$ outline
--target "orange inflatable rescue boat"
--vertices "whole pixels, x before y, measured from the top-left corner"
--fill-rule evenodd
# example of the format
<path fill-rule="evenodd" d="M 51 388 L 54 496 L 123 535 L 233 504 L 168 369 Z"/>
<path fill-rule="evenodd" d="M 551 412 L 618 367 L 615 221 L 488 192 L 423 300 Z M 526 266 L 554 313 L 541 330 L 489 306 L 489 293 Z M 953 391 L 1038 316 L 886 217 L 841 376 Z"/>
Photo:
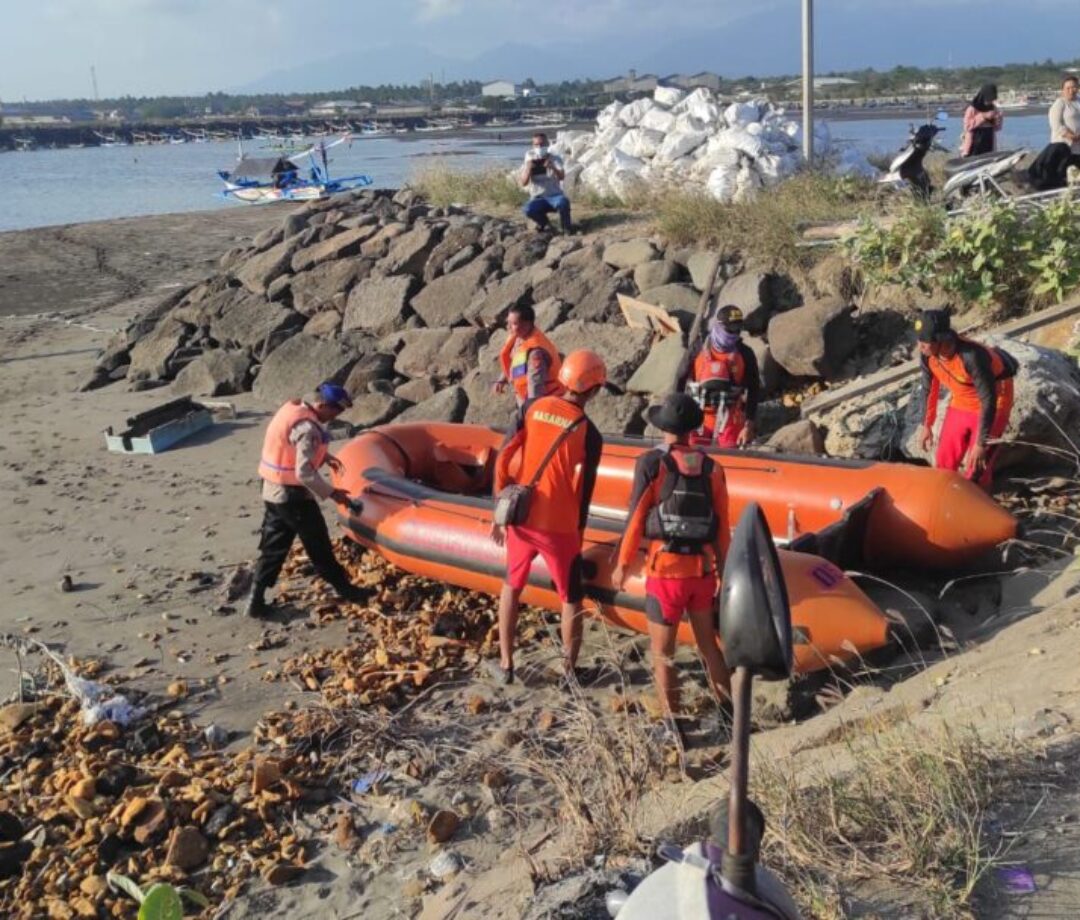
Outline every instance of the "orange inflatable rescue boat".
<path fill-rule="evenodd" d="M 977 488 L 953 473 L 895 465 L 804 458 L 796 460 L 760 453 L 713 451 L 724 467 L 731 497 L 731 520 L 736 521 L 747 501 L 759 501 L 775 534 L 794 551 L 780 551 L 797 640 L 796 667 L 810 672 L 884 646 L 888 639 L 887 618 L 826 555 L 844 565 L 861 564 L 860 560 L 941 567 L 951 566 L 1012 535 L 1013 520 Z M 473 590 L 498 594 L 505 571 L 505 551 L 490 540 L 493 501 L 490 496 L 494 459 L 505 435 L 488 427 L 439 423 L 385 425 L 362 432 L 337 454 L 344 466 L 334 483 L 360 500 L 351 511 L 342 510 L 342 522 L 349 536 L 407 571 Z M 613 551 L 623 531 L 636 456 L 653 445 L 648 439 L 607 439 L 583 546 L 588 607 L 612 624 L 645 633 L 644 576 L 633 571 L 624 591 L 612 589 Z M 526 603 L 558 610 L 559 602 L 541 558 L 536 559 L 523 599 Z M 679 641 L 694 642 L 687 623 L 679 629 Z"/>

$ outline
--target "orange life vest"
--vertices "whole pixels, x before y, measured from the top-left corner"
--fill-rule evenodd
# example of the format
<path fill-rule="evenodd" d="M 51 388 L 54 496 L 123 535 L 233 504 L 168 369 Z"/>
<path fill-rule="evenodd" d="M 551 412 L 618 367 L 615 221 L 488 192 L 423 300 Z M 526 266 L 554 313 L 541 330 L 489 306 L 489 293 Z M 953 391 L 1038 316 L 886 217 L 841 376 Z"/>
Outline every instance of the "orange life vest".
<path fill-rule="evenodd" d="M 578 515 L 583 474 L 582 469 L 586 454 L 586 423 L 582 423 L 564 439 L 536 482 L 526 521 L 527 526 L 551 532 L 576 532 L 578 528 Z M 561 437 L 564 431 L 585 414 L 580 407 L 556 396 L 535 399 L 526 410 L 523 421 L 524 442 L 517 482 L 526 483 L 530 481 L 546 455 L 554 440 Z"/>
<path fill-rule="evenodd" d="M 951 357 L 930 356 L 927 361 L 930 372 L 936 378 L 940 385 L 950 391 L 950 407 L 960 411 L 979 413 L 981 408 L 980 400 L 972 378 L 964 364 L 959 349 Z M 963 339 L 965 343 L 983 349 L 989 354 L 994 381 L 996 402 L 1000 404 L 1007 391 L 1010 398 L 1012 393 L 1011 371 L 996 348 L 982 345 Z"/>
<path fill-rule="evenodd" d="M 706 344 L 695 358 L 693 370 L 693 379 L 697 382 L 716 379 L 726 380 L 737 386 L 744 386 L 746 374 L 746 363 L 738 349 L 731 352 L 715 352 L 710 345 Z"/>
<path fill-rule="evenodd" d="M 528 358 L 530 351 L 537 349 L 544 351 L 548 357 L 547 378 L 542 392 L 536 395 L 551 395 L 562 390 L 557 379 L 561 364 L 561 359 L 558 351 L 550 340 L 535 327 L 528 337 L 519 341 L 516 336 L 510 335 L 500 353 L 500 361 L 505 378 L 512 383 L 518 400 L 523 401 L 529 397 L 528 388 L 529 371 Z"/>
<path fill-rule="evenodd" d="M 259 468 L 259 475 L 265 480 L 282 485 L 297 486 L 302 485 L 296 474 L 297 458 L 296 446 L 290 442 L 289 437 L 296 425 L 303 421 L 312 421 L 320 432 L 320 443 L 314 458 L 313 465 L 317 470 L 325 462 L 328 452 L 329 436 L 322 426 L 313 408 L 298 400 L 293 400 L 281 407 L 271 421 L 266 431 Z"/>

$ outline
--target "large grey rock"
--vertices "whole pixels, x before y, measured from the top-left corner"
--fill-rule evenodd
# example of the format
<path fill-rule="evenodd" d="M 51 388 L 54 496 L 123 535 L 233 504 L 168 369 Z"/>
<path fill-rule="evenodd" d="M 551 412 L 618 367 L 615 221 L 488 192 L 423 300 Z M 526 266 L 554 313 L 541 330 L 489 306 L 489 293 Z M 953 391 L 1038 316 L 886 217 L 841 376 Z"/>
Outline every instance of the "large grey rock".
<path fill-rule="evenodd" d="M 185 344 L 194 328 L 182 322 L 166 318 L 157 323 L 153 331 L 139 339 L 132 348 L 130 354 L 130 365 L 127 377 L 130 381 L 167 378 L 169 372 L 169 362 L 174 353 Z"/>
<path fill-rule="evenodd" d="M 307 223 L 311 215 L 303 211 L 298 211 L 286 217 L 281 226 L 283 233 L 283 238 L 287 239 L 303 232 L 307 227 Z"/>
<path fill-rule="evenodd" d="M 451 257 L 470 249 L 472 254 L 456 267 L 461 267 L 481 250 L 476 245 L 480 240 L 482 229 L 478 223 L 451 226 L 444 234 L 442 239 L 429 255 L 424 269 L 424 280 L 429 283 L 444 272 L 444 265 Z"/>
<path fill-rule="evenodd" d="M 604 250 L 602 258 L 604 262 L 616 268 L 633 268 L 642 263 L 660 259 L 660 253 L 652 242 L 647 239 L 633 239 L 631 240 L 614 242 L 607 245 Z"/>
<path fill-rule="evenodd" d="M 502 429 L 509 426 L 516 411 L 516 402 L 509 389 L 501 394 L 493 393 L 492 386 L 497 374 L 487 367 L 482 366 L 469 373 L 461 383 L 468 397 L 468 406 L 463 421 L 469 424 L 486 425 Z"/>
<path fill-rule="evenodd" d="M 426 325 L 433 328 L 450 326 L 464 322 L 467 309 L 481 291 L 484 283 L 496 268 L 496 262 L 482 255 L 464 267 L 434 280 L 411 299 L 410 306 L 423 320 Z"/>
<path fill-rule="evenodd" d="M 324 339 L 301 334 L 292 337 L 271 353 L 263 363 L 253 388 L 254 394 L 259 401 L 268 406 L 277 406 L 290 399 L 300 397 L 311 391 L 322 381 L 344 382 L 353 366 L 364 352 L 355 343 Z"/>
<path fill-rule="evenodd" d="M 681 275 L 681 268 L 676 262 L 664 259 L 640 263 L 634 268 L 633 275 L 634 282 L 639 291 L 644 291 L 664 286 L 678 281 Z"/>
<path fill-rule="evenodd" d="M 786 425 L 773 433 L 766 443 L 766 448 L 782 453 L 809 455 L 825 455 L 824 435 L 820 427 L 808 420 L 803 419 Z"/>
<path fill-rule="evenodd" d="M 602 433 L 612 435 L 641 434 L 644 429 L 644 421 L 642 415 L 646 402 L 643 397 L 633 394 L 614 394 L 603 390 L 589 402 L 586 410 L 589 417 Z"/>
<path fill-rule="evenodd" d="M 427 259 L 439 241 L 442 229 L 426 224 L 417 224 L 413 229 L 393 240 L 382 266 L 388 274 L 408 274 L 420 279 L 423 275 Z"/>
<path fill-rule="evenodd" d="M 386 255 L 393 240 L 400 236 L 408 231 L 408 227 L 405 223 L 397 222 L 391 222 L 381 227 L 372 237 L 361 244 L 360 252 L 363 257 L 375 259 L 381 259 Z"/>
<path fill-rule="evenodd" d="M 723 271 L 717 271 L 714 279 L 710 274 L 713 270 L 716 253 L 704 251 L 694 251 L 687 260 L 687 268 L 690 274 L 693 286 L 699 291 L 704 291 L 707 285 L 713 280 L 713 290 L 723 281 Z"/>
<path fill-rule="evenodd" d="M 388 423 L 411 405 L 407 401 L 389 394 L 374 392 L 363 392 L 353 397 L 353 406 L 338 418 L 358 429 L 367 428 Z"/>
<path fill-rule="evenodd" d="M 548 238 L 540 236 L 531 233 L 518 242 L 507 245 L 501 267 L 506 274 L 512 274 L 543 259 L 548 249 Z"/>
<path fill-rule="evenodd" d="M 344 385 L 350 394 L 360 394 L 368 391 L 370 383 L 374 381 L 387 380 L 393 377 L 395 360 L 393 355 L 375 351 L 364 354 L 351 369 Z"/>
<path fill-rule="evenodd" d="M 307 272 L 290 277 L 289 282 L 293 308 L 306 316 L 311 316 L 331 305 L 336 294 L 348 294 L 356 283 L 369 276 L 373 264 L 369 259 L 345 258 L 318 264 Z"/>
<path fill-rule="evenodd" d="M 281 242 L 284 238 L 284 234 L 281 227 L 267 227 L 253 238 L 252 242 L 253 246 L 257 251 L 262 252 Z"/>
<path fill-rule="evenodd" d="M 278 303 L 271 303 L 261 298 L 249 296 L 233 301 L 220 317 L 213 319 L 210 324 L 210 336 L 222 346 L 230 345 L 261 348 L 268 343 L 274 347 L 303 325 L 305 317 Z"/>
<path fill-rule="evenodd" d="M 451 329 L 417 329 L 403 333 L 404 346 L 395 357 L 395 371 L 403 376 L 414 378 L 430 375 L 442 378 L 461 377 L 477 366 L 478 353 L 487 340 L 487 333 L 471 327 L 458 327 Z"/>
<path fill-rule="evenodd" d="M 397 422 L 433 421 L 458 423 L 463 420 L 468 404 L 468 398 L 462 386 L 450 386 L 430 398 L 405 410 L 396 418 Z"/>
<path fill-rule="evenodd" d="M 311 317 L 304 326 L 302 330 L 304 334 L 321 337 L 337 337 L 341 330 L 342 315 L 333 309 L 327 309 Z"/>
<path fill-rule="evenodd" d="M 340 223 L 341 228 L 350 229 L 378 225 L 378 216 L 368 213 L 362 213 L 344 218 Z"/>
<path fill-rule="evenodd" d="M 324 241 L 297 251 L 292 257 L 291 266 L 294 273 L 304 272 L 324 262 L 345 258 L 359 253 L 362 244 L 377 233 L 377 227 L 364 226 L 335 233 Z"/>
<path fill-rule="evenodd" d="M 760 380 L 764 394 L 769 395 L 777 392 L 780 388 L 783 376 L 783 370 L 773 358 L 771 349 L 764 339 L 752 336 L 744 336 L 743 339 L 745 343 L 754 353 L 757 360 Z"/>
<path fill-rule="evenodd" d="M 573 252 L 565 257 L 552 274 L 540 281 L 534 281 L 533 298 L 538 302 L 553 297 L 570 304 L 572 318 L 583 321 L 598 321 L 614 317 L 618 312 L 614 294 L 622 289 L 622 282 L 614 281 L 614 271 L 591 248 Z"/>
<path fill-rule="evenodd" d="M 663 307 L 670 312 L 687 314 L 692 317 L 696 312 L 701 294 L 688 284 L 674 283 L 651 289 L 642 292 L 640 299 L 648 303 Z"/>
<path fill-rule="evenodd" d="M 381 337 L 403 327 L 411 312 L 408 304 L 419 283 L 412 275 L 370 276 L 353 288 L 349 295 L 344 315 L 343 331 L 360 329 Z"/>
<path fill-rule="evenodd" d="M 645 359 L 627 382 L 626 388 L 628 392 L 642 393 L 654 396 L 663 396 L 674 391 L 677 373 L 686 353 L 679 335 L 669 335 L 653 344 Z"/>
<path fill-rule="evenodd" d="M 501 327 L 506 321 L 507 316 L 512 308 L 532 303 L 532 267 L 526 267 L 492 284 L 483 295 L 479 297 L 468 307 L 467 316 L 471 321 L 485 328 Z"/>
<path fill-rule="evenodd" d="M 570 309 L 570 305 L 554 297 L 550 297 L 533 305 L 536 325 L 541 330 L 547 332 L 553 329 L 566 319 Z"/>
<path fill-rule="evenodd" d="M 219 396 L 236 394 L 246 391 L 252 359 L 246 352 L 212 349 L 199 356 L 180 371 L 173 383 L 172 388 L 175 393 L 183 395 Z"/>
<path fill-rule="evenodd" d="M 770 276 L 765 273 L 751 271 L 738 275 L 726 282 L 720 291 L 716 301 L 719 306 L 732 305 L 738 306 L 744 315 L 744 328 L 747 333 L 757 335 L 764 333 L 777 306 L 774 297 L 774 284 Z"/>
<path fill-rule="evenodd" d="M 549 337 L 563 355 L 581 348 L 588 348 L 598 353 L 605 361 L 609 383 L 622 388 L 645 358 L 651 346 L 652 334 L 649 330 L 635 329 L 613 324 L 589 323 L 576 320 L 564 323 L 554 330 Z"/>
<path fill-rule="evenodd" d="M 257 254 L 235 265 L 232 269 L 233 276 L 239 281 L 253 294 L 263 296 L 271 282 L 279 276 L 288 272 L 292 257 L 300 245 L 301 236 L 285 240 L 262 253 Z"/>
<path fill-rule="evenodd" d="M 833 299 L 812 302 L 798 308 L 773 316 L 768 325 L 768 341 L 773 357 L 781 367 L 794 376 L 828 378 L 837 375 L 842 363 L 856 347 L 856 336 L 851 317 L 852 308 L 842 300 Z"/>
<path fill-rule="evenodd" d="M 394 391 L 394 395 L 413 404 L 421 403 L 435 395 L 438 389 L 437 382 L 431 377 L 422 377 L 407 381 L 399 386 Z"/>

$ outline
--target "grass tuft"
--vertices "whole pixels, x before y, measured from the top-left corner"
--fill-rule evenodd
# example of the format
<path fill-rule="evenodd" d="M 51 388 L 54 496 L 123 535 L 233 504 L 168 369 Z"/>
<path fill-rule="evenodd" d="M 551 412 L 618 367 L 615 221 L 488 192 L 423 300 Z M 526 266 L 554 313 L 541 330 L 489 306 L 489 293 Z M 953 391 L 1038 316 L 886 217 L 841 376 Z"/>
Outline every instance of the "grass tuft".
<path fill-rule="evenodd" d="M 790 268 L 805 261 L 805 253 L 798 249 L 799 231 L 805 224 L 855 219 L 868 211 L 876 195 L 873 184 L 853 177 L 839 178 L 808 170 L 762 191 L 749 202 L 719 203 L 703 191 L 669 190 L 653 198 L 652 206 L 660 233 L 676 245 L 711 245 L 731 254 L 742 253 L 745 258 L 780 268 Z"/>
<path fill-rule="evenodd" d="M 500 207 L 517 208 L 527 200 L 525 190 L 514 183 L 505 170 L 495 168 L 477 172 L 461 172 L 442 167 L 433 167 L 418 173 L 411 182 L 411 186 L 420 192 L 435 206 L 488 204 Z"/>
<path fill-rule="evenodd" d="M 844 775 L 796 774 L 789 766 L 757 761 L 751 774 L 754 797 L 768 818 L 763 859 L 791 885 L 798 900 L 820 920 L 847 917 L 842 905 L 864 883 L 894 888 L 912 903 L 913 915 L 958 920 L 972 916 L 970 901 L 977 884 L 1005 855 L 987 841 L 988 808 L 1015 789 L 1030 770 L 1030 759 L 1014 746 L 994 745 L 973 732 L 944 729 L 936 735 L 925 735 L 910 725 L 896 732 L 881 731 L 848 743 L 856 768 Z"/>

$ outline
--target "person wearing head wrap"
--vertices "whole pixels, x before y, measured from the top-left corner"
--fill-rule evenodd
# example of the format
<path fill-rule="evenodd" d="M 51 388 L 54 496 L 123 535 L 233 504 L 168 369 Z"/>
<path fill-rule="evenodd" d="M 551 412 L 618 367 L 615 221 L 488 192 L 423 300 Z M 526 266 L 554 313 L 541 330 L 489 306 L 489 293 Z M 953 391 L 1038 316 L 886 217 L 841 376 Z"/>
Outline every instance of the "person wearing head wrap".
<path fill-rule="evenodd" d="M 974 97 L 964 113 L 963 124 L 964 133 L 961 140 L 961 157 L 977 156 L 993 152 L 996 146 L 996 134 L 1001 130 L 1003 123 L 1003 114 L 996 104 L 997 96 L 997 88 L 995 84 L 985 84 Z"/>
<path fill-rule="evenodd" d="M 924 400 L 923 421 L 915 437 L 922 450 L 929 452 L 934 445 L 933 429 L 941 388 L 947 389 L 950 395 L 947 411 L 939 433 L 935 461 L 935 467 L 957 470 L 986 489 L 991 483 L 995 448 L 988 441 L 1000 439 L 1007 426 L 1013 402 L 1013 378 L 1017 370 L 1016 359 L 998 347 L 981 345 L 952 331 L 949 314 L 944 310 L 923 310 L 915 323 L 922 377 L 920 398 Z"/>
<path fill-rule="evenodd" d="M 370 590 L 352 584 L 348 574 L 335 557 L 326 522 L 316 499 L 329 499 L 339 506 L 347 506 L 351 498 L 347 492 L 330 484 L 319 472 L 324 466 L 335 472 L 340 471 L 341 463 L 329 454 L 330 435 L 324 427 L 352 405 L 351 397 L 343 386 L 325 381 L 302 400 L 290 400 L 276 412 L 266 431 L 259 468 L 264 508 L 258 559 L 254 570 L 252 588 L 244 610 L 249 617 L 260 618 L 267 614 L 266 591 L 273 587 L 295 539 L 299 538 L 316 573 L 332 586 L 342 601 L 363 604 L 370 596 Z"/>
<path fill-rule="evenodd" d="M 711 381 L 723 381 L 725 385 L 718 400 L 701 389 L 705 423 L 692 439 L 695 444 L 713 444 L 727 448 L 743 447 L 754 437 L 754 424 L 760 391 L 759 369 L 755 354 L 741 339 L 743 313 L 736 305 L 722 307 L 710 327 L 708 339 L 693 361 L 689 380 L 697 384 L 705 384 Z"/>

